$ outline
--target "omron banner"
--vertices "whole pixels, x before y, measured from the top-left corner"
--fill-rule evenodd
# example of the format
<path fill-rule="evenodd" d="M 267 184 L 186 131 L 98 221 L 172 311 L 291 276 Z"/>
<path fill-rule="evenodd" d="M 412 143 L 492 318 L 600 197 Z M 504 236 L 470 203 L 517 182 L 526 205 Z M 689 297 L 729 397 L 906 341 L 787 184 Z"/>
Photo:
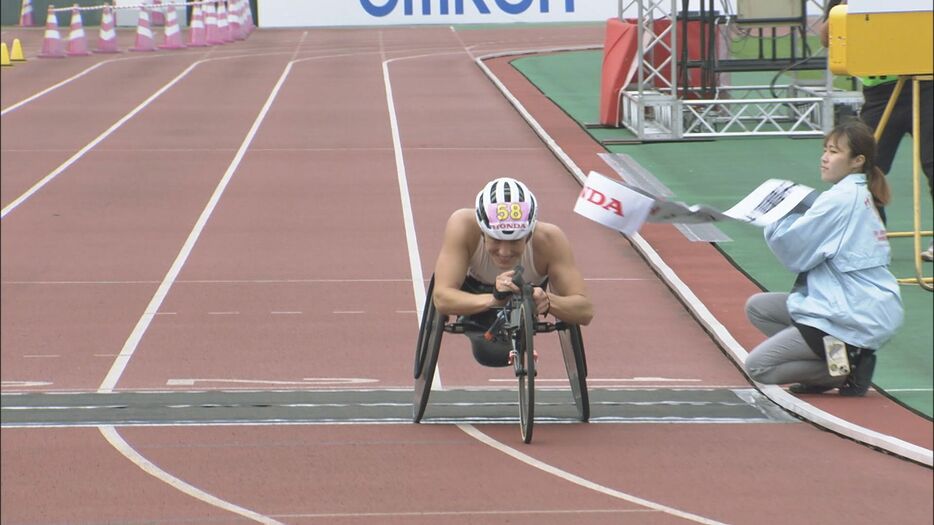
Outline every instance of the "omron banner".
<path fill-rule="evenodd" d="M 258 18 L 260 27 L 365 26 L 388 25 L 505 23 L 524 23 L 601 21 L 618 16 L 619 0 L 264 0 L 258 3 Z"/>

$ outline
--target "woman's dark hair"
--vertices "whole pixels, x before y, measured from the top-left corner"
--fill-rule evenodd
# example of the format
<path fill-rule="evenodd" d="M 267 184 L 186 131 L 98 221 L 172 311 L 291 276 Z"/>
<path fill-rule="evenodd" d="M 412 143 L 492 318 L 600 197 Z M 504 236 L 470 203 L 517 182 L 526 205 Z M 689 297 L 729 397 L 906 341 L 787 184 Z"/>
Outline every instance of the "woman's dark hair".
<path fill-rule="evenodd" d="M 878 206 L 883 206 L 888 204 L 891 198 L 890 190 L 885 176 L 881 169 L 876 165 L 877 147 L 873 132 L 867 125 L 857 119 L 849 119 L 839 124 L 825 137 L 824 144 L 831 142 L 836 143 L 841 137 L 845 137 L 850 151 L 850 158 L 854 158 L 860 155 L 864 156 L 863 172 L 867 175 L 869 190 Z"/>

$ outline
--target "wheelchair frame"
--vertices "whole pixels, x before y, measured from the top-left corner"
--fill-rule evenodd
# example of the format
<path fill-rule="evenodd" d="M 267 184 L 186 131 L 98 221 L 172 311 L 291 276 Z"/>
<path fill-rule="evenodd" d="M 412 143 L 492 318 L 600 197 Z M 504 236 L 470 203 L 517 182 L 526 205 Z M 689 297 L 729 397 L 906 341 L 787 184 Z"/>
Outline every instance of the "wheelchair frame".
<path fill-rule="evenodd" d="M 503 309 L 507 312 L 507 321 L 500 329 L 499 336 L 511 338 L 516 354 L 512 365 L 518 379 L 520 414 L 520 430 L 524 443 L 531 441 L 534 418 L 534 391 L 535 365 L 533 345 L 534 335 L 539 333 L 558 332 L 560 345 L 579 420 L 583 422 L 588 421 L 590 413 L 588 392 L 586 383 L 587 367 L 581 331 L 578 325 L 558 321 L 554 323 L 537 320 L 531 296 L 531 284 L 522 283 L 523 293 L 514 295 Z M 420 423 L 427 406 L 444 332 L 464 334 L 467 330 L 462 322 L 448 322 L 447 317 L 438 313 L 433 301 L 434 276 L 432 275 L 427 291 L 417 342 L 414 367 L 415 384 L 413 410 L 413 422 Z"/>

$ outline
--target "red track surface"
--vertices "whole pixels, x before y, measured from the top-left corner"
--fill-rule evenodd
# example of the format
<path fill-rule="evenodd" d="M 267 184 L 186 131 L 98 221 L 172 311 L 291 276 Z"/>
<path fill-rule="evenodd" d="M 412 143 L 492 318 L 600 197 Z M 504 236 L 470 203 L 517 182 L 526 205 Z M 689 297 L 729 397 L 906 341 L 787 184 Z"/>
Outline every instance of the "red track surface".
<path fill-rule="evenodd" d="M 584 332 L 593 387 L 638 377 L 692 379 L 690 386 L 749 387 L 745 379 L 624 239 L 571 213 L 578 186 L 466 53 L 600 43 L 602 29 L 565 28 L 455 31 L 445 28 L 367 30 L 261 31 L 234 46 L 140 56 L 129 53 L 3 116 L 0 197 L 5 208 L 191 65 L 195 68 L 2 218 L 2 391 L 97 391 L 115 369 L 117 390 L 170 390 L 174 380 L 198 378 L 301 382 L 307 378 L 368 378 L 374 388 L 409 387 L 417 320 L 383 68 L 386 59 L 423 276 L 429 277 L 444 221 L 453 208 L 469 205 L 478 187 L 491 176 L 519 175 L 535 189 L 546 219 L 567 229 L 597 307 L 598 317 Z M 657 524 L 691 522 L 548 474 L 486 446 L 454 425 L 301 425 L 295 426 L 133 427 L 117 429 L 130 448 L 173 477 L 230 504 L 284 523 L 612 523 Z M 477 425 L 486 436 L 592 483 L 704 518 L 729 523 L 931 523 L 932 470 L 870 449 L 803 423 L 791 424 L 538 425 L 533 445 L 523 446 L 513 425 Z M 93 428 L 2 429 L 2 523 L 241 522 L 246 518 L 192 497 L 128 461 Z M 2 108 L 7 107 L 108 57 L 31 61 L 3 71 Z M 445 387 L 496 387 L 507 374 L 475 365 L 462 339 L 446 338 L 439 371 Z M 695 265 L 692 285 L 714 311 L 740 310 L 751 284 L 705 264 Z M 182 248 L 291 59 L 295 62 L 189 253 Z M 541 104 L 535 114 L 585 170 L 599 163 L 590 140 L 559 132 L 568 122 Z M 711 249 L 684 242 L 668 227 L 644 232 L 662 256 L 709 262 Z M 560 358 L 543 342 L 541 378 L 562 378 Z M 162 282 L 171 284 L 145 330 L 134 332 Z M 529 91 L 503 67 L 498 69 L 514 92 Z M 745 345 L 757 340 L 749 327 L 734 334 Z M 930 448 L 930 424 L 914 441 Z M 174 261 L 181 265 L 177 278 L 165 280 Z M 228 383 L 198 384 L 195 388 L 227 388 Z M 15 387 L 20 380 L 45 383 L 36 387 Z M 126 369 L 113 366 L 124 348 Z"/>

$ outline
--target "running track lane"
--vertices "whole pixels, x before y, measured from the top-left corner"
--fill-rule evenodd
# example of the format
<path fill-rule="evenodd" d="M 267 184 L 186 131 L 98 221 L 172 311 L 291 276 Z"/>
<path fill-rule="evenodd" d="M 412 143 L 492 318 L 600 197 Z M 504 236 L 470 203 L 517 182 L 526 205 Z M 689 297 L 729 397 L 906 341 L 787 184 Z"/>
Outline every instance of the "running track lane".
<path fill-rule="evenodd" d="M 684 523 L 657 513 L 617 513 L 634 506 L 584 490 L 526 467 L 476 443 L 451 426 L 405 426 L 395 427 L 307 427 L 135 428 L 122 431 L 130 442 L 164 468 L 212 493 L 237 496 L 237 503 L 266 510 L 269 515 L 290 523 L 336 522 L 341 516 L 319 514 L 332 512 L 372 523 L 436 521 L 439 515 L 411 515 L 435 508 L 454 523 L 475 521 L 479 515 L 494 521 L 565 523 L 567 516 L 559 511 L 586 511 L 595 523 L 617 523 L 621 516 L 634 523 Z M 866 474 L 854 467 L 872 463 L 876 482 L 880 476 L 899 487 L 898 494 L 886 494 L 894 507 L 881 510 L 891 519 L 893 509 L 920 509 L 925 512 L 906 517 L 907 522 L 930 514 L 930 471 L 845 442 L 805 425 L 745 425 L 737 433 L 734 426 L 602 425 L 539 426 L 535 444 L 522 450 L 536 454 L 556 451 L 553 463 L 563 462 L 568 470 L 611 486 L 643 495 L 650 493 L 668 504 L 682 503 L 693 512 L 710 509 L 715 518 L 730 522 L 750 521 L 745 507 L 722 505 L 723 495 L 755 466 L 759 482 L 770 487 L 769 493 L 750 490 L 749 508 L 784 497 L 796 504 L 774 505 L 787 511 L 774 522 L 809 519 L 837 511 L 832 501 L 821 500 L 812 508 L 794 506 L 840 478 L 842 472 L 816 468 L 815 458 L 844 467 L 842 475 L 853 482 L 847 502 L 871 485 Z M 390 346 L 404 347 L 403 356 L 386 353 L 373 356 L 391 368 L 401 359 L 409 369 L 412 334 Z M 494 426 L 482 429 L 514 447 L 518 440 L 514 426 Z M 436 200 L 434 216 L 442 218 L 462 200 L 463 192 Z M 424 107 L 397 103 L 404 145 L 407 140 L 404 124 L 407 108 L 411 120 L 424 112 Z M 771 476 L 787 477 L 788 466 L 798 460 L 803 479 L 777 484 Z M 514 486 L 529 486 L 530 499 L 504 500 L 502 495 Z M 493 509 L 519 513 L 477 514 L 477 508 L 490 509 L 490 500 L 503 504 Z M 870 511 L 848 516 L 854 522 L 879 518 Z M 256 209 L 272 209 L 277 203 L 271 197 L 264 208 L 253 194 L 249 196 Z M 779 445 L 790 441 L 802 445 L 797 452 L 783 452 Z M 442 172 L 434 174 L 453 185 L 459 177 Z M 573 443 L 583 449 L 565 454 L 563 443 Z M 436 249 L 422 248 L 422 260 L 431 260 Z M 324 231 L 313 237 L 324 247 L 329 239 Z M 774 515 L 763 516 L 760 509 L 756 522 L 770 523 Z M 724 432 L 743 434 L 741 440 L 724 439 Z M 355 346 L 346 351 L 365 355 L 370 349 Z M 435 113 L 444 115 L 450 99 L 437 106 Z M 579 226 L 568 225 L 576 246 Z M 343 35 L 343 31 L 325 32 L 333 40 Z M 545 515 L 528 514 L 541 509 L 556 511 Z M 218 372 L 227 364 L 223 360 L 213 362 Z M 253 253 L 247 252 L 241 260 L 254 261 Z M 490 129 L 507 124 L 491 120 Z M 416 204 L 416 225 L 422 223 Z M 4 479 L 4 497 L 10 484 Z M 372 337 L 388 338 L 376 331 Z M 633 472 L 637 479 L 620 474 Z M 261 259 L 254 266 L 263 271 Z M 332 264 L 323 271 L 337 271 Z M 201 337 L 216 335 L 208 330 Z M 320 297 L 325 302 L 336 295 Z M 396 271 L 405 272 L 404 262 Z M 722 467 L 716 476 L 708 474 Z M 725 486 L 710 481 L 720 479 Z"/>

